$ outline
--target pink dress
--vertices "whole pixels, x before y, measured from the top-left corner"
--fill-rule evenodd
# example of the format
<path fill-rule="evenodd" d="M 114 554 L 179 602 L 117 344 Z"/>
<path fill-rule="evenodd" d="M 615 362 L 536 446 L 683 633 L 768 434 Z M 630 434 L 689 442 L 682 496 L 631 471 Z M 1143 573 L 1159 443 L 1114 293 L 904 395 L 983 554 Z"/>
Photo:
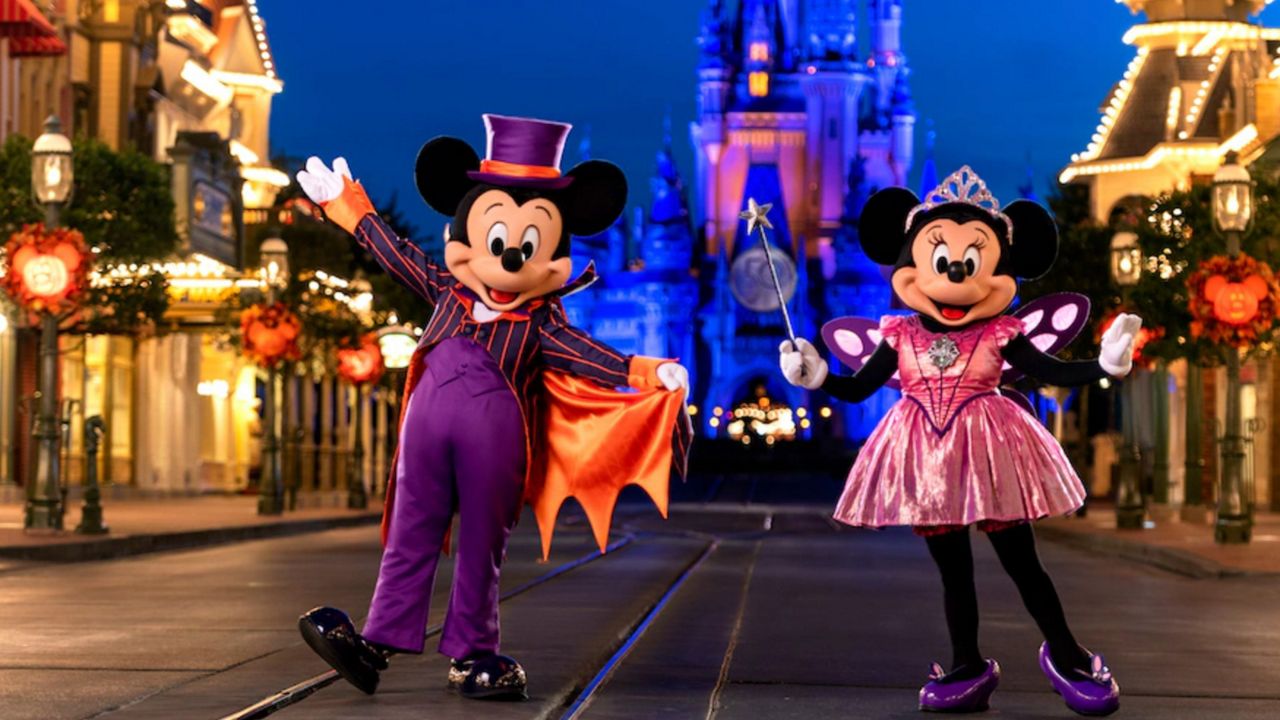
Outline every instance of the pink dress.
<path fill-rule="evenodd" d="M 898 367 L 903 396 L 878 425 L 858 455 L 833 517 L 852 526 L 880 527 L 898 525 L 925 526 L 966 525 L 983 522 L 987 526 L 1069 513 L 1081 507 L 1086 492 L 1057 441 L 1030 413 L 998 391 L 1003 362 L 1000 349 L 1023 330 L 1019 319 L 1003 315 L 952 333 L 932 333 L 914 316 L 885 316 L 879 325 L 884 340 L 899 353 Z"/>

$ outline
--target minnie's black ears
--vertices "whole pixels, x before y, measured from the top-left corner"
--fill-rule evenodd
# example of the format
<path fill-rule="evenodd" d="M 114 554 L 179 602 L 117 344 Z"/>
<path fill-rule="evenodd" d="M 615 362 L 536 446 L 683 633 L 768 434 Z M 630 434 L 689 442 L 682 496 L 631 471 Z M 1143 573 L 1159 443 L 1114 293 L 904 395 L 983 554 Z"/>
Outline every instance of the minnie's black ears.
<path fill-rule="evenodd" d="M 462 199 L 478 183 L 467 176 L 467 172 L 479 170 L 480 160 L 476 152 L 462 139 L 441 136 L 428 141 L 419 152 L 415 166 L 415 177 L 417 189 L 424 200 L 431 208 L 446 216 L 454 215 Z"/>
<path fill-rule="evenodd" d="M 1013 227 L 1009 251 L 1012 255 L 1012 268 L 1014 276 L 1028 280 L 1034 280 L 1046 274 L 1054 264 L 1058 250 L 1058 231 L 1053 216 L 1039 204 L 1028 200 L 1017 200 L 1001 210 L 1011 220 Z"/>
<path fill-rule="evenodd" d="M 575 166 L 565 174 L 574 180 L 569 186 L 557 192 L 555 201 L 560 210 L 568 231 L 573 235 L 584 236 L 595 235 L 610 227 L 625 209 L 628 188 L 624 172 L 615 164 L 600 160 L 587 160 Z"/>
<path fill-rule="evenodd" d="M 876 192 L 865 204 L 858 222 L 859 241 L 866 255 L 879 265 L 893 265 L 897 263 L 906 242 L 906 221 L 908 214 L 921 202 L 917 196 L 906 188 L 894 187 Z"/>

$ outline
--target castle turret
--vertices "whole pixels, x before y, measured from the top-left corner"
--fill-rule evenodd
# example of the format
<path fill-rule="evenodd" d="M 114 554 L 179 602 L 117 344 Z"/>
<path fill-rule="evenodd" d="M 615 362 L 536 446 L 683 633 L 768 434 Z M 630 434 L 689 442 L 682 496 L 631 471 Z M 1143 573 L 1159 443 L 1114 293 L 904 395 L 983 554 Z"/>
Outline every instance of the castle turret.
<path fill-rule="evenodd" d="M 639 251 L 647 270 L 669 270 L 686 271 L 691 267 L 693 242 L 688 207 L 683 182 L 675 165 L 670 125 L 670 115 L 664 121 L 664 143 L 657 155 L 655 171 L 650 181 L 652 200 Z"/>
<path fill-rule="evenodd" d="M 898 68 L 891 103 L 891 137 L 890 156 L 895 175 L 895 184 L 905 185 L 908 179 L 907 175 L 912 165 L 914 142 L 914 128 L 916 116 L 908 82 L 909 70 L 905 65 Z"/>
<path fill-rule="evenodd" d="M 856 36 L 857 24 L 856 3 L 851 0 L 811 0 L 807 7 L 806 26 L 806 56 L 809 62 L 820 67 L 834 66 L 844 68 L 850 66 L 856 58 Z"/>
<path fill-rule="evenodd" d="M 924 162 L 922 166 L 919 195 L 923 198 L 939 185 L 939 179 L 935 156 L 936 135 L 932 120 L 927 120 L 926 125 L 926 141 Z"/>
<path fill-rule="evenodd" d="M 747 73 L 747 88 L 750 96 L 758 98 L 768 96 L 771 76 L 777 55 L 775 6 L 767 0 L 744 0 L 749 5 L 744 5 L 746 24 L 742 62 L 742 66 Z"/>

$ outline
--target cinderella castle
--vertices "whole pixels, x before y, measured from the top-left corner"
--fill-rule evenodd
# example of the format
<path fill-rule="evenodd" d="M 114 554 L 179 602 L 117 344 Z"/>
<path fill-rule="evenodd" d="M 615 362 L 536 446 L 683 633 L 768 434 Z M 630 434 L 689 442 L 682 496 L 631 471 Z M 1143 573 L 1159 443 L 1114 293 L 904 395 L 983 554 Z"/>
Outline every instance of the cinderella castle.
<path fill-rule="evenodd" d="M 651 181 L 652 202 L 599 236 L 575 240 L 576 266 L 595 261 L 603 280 L 565 301 L 572 321 L 626 352 L 678 358 L 691 370 L 693 389 L 690 405 L 700 436 L 769 443 L 818 436 L 864 438 L 894 398 L 888 391 L 860 405 L 842 405 L 784 382 L 777 368 L 778 345 L 787 333 L 759 235 L 749 236 L 739 214 L 750 198 L 774 205 L 769 214 L 771 252 L 796 335 L 815 339 L 824 320 L 844 315 L 878 316 L 890 308 L 890 290 L 880 268 L 863 256 L 856 238 L 856 218 L 865 199 L 878 188 L 905 184 L 913 163 L 915 114 L 909 88 L 909 68 L 901 47 L 902 0 L 865 0 L 870 41 L 858 44 L 858 0 L 711 0 L 702 17 L 697 74 L 698 112 L 688 131 L 696 154 L 695 184 L 688 188 L 675 163 L 669 122 Z M 922 182 L 932 188 L 937 176 L 927 159 Z"/>

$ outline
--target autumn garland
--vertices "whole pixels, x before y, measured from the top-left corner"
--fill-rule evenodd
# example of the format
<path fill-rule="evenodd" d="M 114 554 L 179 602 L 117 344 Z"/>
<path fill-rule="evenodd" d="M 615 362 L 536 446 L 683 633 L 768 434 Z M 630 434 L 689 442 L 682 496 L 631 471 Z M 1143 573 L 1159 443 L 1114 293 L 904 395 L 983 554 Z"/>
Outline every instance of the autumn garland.
<path fill-rule="evenodd" d="M 60 315 L 75 310 L 78 302 L 87 287 L 87 280 L 91 264 L 91 255 L 80 231 L 67 228 L 46 229 L 41 223 L 25 225 L 21 230 L 12 234 L 4 249 L 8 267 L 3 279 L 3 287 L 11 299 L 30 312 Z"/>
<path fill-rule="evenodd" d="M 243 352 L 251 360 L 262 367 L 271 368 L 285 360 L 297 361 L 302 357 L 298 341 L 301 330 L 301 323 L 297 316 L 280 301 L 272 305 L 252 305 L 241 313 L 241 332 Z"/>
<path fill-rule="evenodd" d="M 1267 264 L 1244 254 L 1233 257 L 1219 255 L 1205 259 L 1187 279 L 1189 311 L 1191 315 L 1190 332 L 1193 338 L 1202 338 L 1212 343 L 1243 348 L 1253 346 L 1273 329 L 1276 318 L 1277 302 L 1280 292 L 1275 275 Z M 1256 289 L 1256 312 L 1242 314 L 1241 322 L 1232 323 L 1222 317 L 1221 292 L 1244 293 L 1246 287 Z"/>

